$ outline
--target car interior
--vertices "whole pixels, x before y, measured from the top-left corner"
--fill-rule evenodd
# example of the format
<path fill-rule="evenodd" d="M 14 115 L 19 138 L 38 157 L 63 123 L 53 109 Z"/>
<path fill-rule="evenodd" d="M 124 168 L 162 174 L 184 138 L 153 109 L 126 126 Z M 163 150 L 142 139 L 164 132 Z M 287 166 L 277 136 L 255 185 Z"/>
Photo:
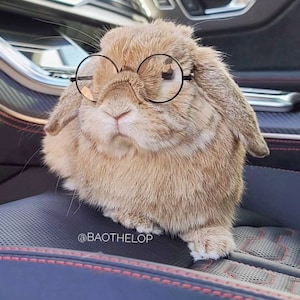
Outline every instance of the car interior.
<path fill-rule="evenodd" d="M 1 0 L 0 5 L 0 273 L 0 299 L 221 299 L 300 299 L 300 75 L 300 1 L 294 0 L 143 0 Z M 193 261 L 186 243 L 176 237 L 166 234 L 152 236 L 150 240 L 139 241 L 139 233 L 124 227 L 103 216 L 101 211 L 87 205 L 73 194 L 62 187 L 62 181 L 46 168 L 41 151 L 41 144 L 47 119 L 81 60 L 99 50 L 98 39 L 110 28 L 150 22 L 158 18 L 173 20 L 182 24 L 193 26 L 195 38 L 204 46 L 212 46 L 223 53 L 231 73 L 256 113 L 261 131 L 270 149 L 270 155 L 262 159 L 247 156 L 244 172 L 245 188 L 241 205 L 237 209 L 233 234 L 237 248 L 226 258 Z M 123 237 L 127 234 L 135 238 L 130 243 L 100 239 L 108 233 Z M 89 234 L 99 233 L 98 238 L 88 239 Z"/>

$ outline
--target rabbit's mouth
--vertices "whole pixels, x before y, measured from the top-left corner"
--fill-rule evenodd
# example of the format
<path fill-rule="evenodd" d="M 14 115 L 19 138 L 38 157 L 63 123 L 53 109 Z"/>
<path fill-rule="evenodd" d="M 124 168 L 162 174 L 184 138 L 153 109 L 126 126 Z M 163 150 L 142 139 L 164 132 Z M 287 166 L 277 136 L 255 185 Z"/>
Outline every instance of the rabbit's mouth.
<path fill-rule="evenodd" d="M 119 131 L 113 135 L 111 139 L 112 140 L 122 140 L 126 139 L 127 140 L 131 140 L 129 136 Z"/>
<path fill-rule="evenodd" d="M 113 136 L 109 144 L 107 154 L 113 157 L 121 158 L 126 156 L 134 154 L 136 149 L 131 139 L 127 136 L 120 133 Z"/>

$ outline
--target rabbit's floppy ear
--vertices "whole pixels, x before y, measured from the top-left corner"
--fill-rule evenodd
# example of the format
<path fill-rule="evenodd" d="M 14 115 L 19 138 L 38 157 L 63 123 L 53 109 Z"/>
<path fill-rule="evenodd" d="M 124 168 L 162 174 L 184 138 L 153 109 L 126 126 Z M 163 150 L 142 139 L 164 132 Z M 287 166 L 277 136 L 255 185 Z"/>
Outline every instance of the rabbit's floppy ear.
<path fill-rule="evenodd" d="M 48 134 L 52 135 L 56 135 L 70 122 L 77 117 L 79 108 L 81 103 L 82 96 L 78 91 L 76 87 L 75 83 L 71 83 L 62 94 L 58 103 L 51 114 L 46 125 L 45 125 L 44 129 Z"/>
<path fill-rule="evenodd" d="M 75 83 L 73 81 L 65 90 L 61 96 L 58 103 L 50 115 L 47 123 L 44 128 L 47 133 L 51 135 L 56 135 L 70 122 L 77 117 L 79 108 L 82 100 L 82 96 L 78 90 Z M 85 73 L 93 75 L 95 70 L 95 64 L 94 60 L 89 60 L 91 61 L 83 66 Z M 89 91 L 92 85 L 92 82 L 86 83 Z"/>
<path fill-rule="evenodd" d="M 222 115 L 225 122 L 236 137 L 241 140 L 247 152 L 256 157 L 263 157 L 269 154 L 269 150 L 265 141 L 260 131 L 254 111 L 245 98 L 227 70 L 225 64 L 223 63 L 219 53 L 210 47 L 196 47 L 193 55 L 194 65 L 194 77 L 197 84 L 204 92 L 207 95 L 206 100 Z"/>

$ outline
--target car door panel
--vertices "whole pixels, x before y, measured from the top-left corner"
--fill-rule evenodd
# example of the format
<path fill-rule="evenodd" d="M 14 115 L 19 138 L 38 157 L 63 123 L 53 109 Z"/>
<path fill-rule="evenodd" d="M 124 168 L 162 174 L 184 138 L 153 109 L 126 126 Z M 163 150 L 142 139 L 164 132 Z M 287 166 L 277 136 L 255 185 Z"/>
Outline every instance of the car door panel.
<path fill-rule="evenodd" d="M 299 30 L 300 22 L 300 2 L 296 1 L 274 19 L 260 27 L 254 29 L 244 30 L 232 33 L 216 34 L 211 34 L 203 32 L 203 38 L 202 42 L 206 45 L 212 45 L 226 54 L 226 59 L 233 71 L 238 81 L 241 86 L 270 88 L 291 91 L 300 91 L 300 52 L 297 46 L 300 42 Z"/>
<path fill-rule="evenodd" d="M 288 91 L 300 91 L 300 52 L 298 47 L 300 40 L 298 29 L 300 26 L 300 2 L 292 0 L 288 1 L 258 0 L 254 1 L 247 1 L 250 3 L 246 8 L 236 12 L 230 11 L 222 13 L 206 14 L 204 8 L 202 13 L 197 16 L 192 16 L 188 14 L 184 8 L 185 1 L 178 0 L 176 1 L 170 1 L 174 7 L 167 9 L 158 9 L 157 6 L 152 6 L 154 16 L 178 20 L 191 25 L 195 28 L 195 37 L 201 37 L 201 44 L 212 46 L 225 53 L 225 60 L 229 65 L 238 82 L 241 86 L 280 89 Z M 201 0 L 192 0 L 187 2 L 199 3 L 197 4 L 205 8 L 205 1 Z M 235 1 L 226 1 L 232 4 Z M 218 7 L 222 12 L 222 6 Z M 148 0 L 149 3 L 154 1 Z"/>

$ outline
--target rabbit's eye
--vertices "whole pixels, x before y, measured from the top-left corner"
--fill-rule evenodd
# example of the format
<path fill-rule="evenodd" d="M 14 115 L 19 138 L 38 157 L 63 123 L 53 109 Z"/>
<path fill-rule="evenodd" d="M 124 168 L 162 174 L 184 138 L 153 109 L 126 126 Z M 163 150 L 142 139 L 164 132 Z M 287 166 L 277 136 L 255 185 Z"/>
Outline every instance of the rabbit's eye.
<path fill-rule="evenodd" d="M 140 77 L 144 82 L 147 93 L 147 100 L 154 102 L 160 103 L 167 102 L 175 98 L 179 93 L 182 87 L 183 83 L 183 72 L 181 67 L 177 60 L 166 54 L 155 54 L 145 58 L 140 65 L 137 71 Z"/>
<path fill-rule="evenodd" d="M 162 72 L 162 78 L 166 80 L 172 80 L 174 77 L 174 73 L 172 69 L 170 69 L 166 72 Z"/>
<path fill-rule="evenodd" d="M 162 78 L 166 80 L 172 80 L 174 77 L 174 66 L 172 66 L 173 62 L 174 62 L 173 59 L 168 57 L 168 58 L 165 59 L 163 68 L 162 73 Z"/>

